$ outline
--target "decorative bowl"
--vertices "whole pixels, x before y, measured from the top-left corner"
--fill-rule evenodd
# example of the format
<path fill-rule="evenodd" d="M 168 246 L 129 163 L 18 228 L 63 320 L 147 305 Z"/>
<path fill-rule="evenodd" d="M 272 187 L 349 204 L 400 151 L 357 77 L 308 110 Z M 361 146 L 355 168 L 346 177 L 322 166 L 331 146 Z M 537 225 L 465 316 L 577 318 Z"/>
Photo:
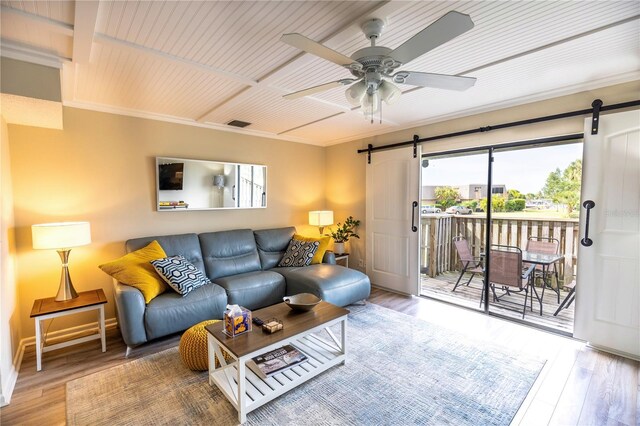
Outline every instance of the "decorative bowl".
<path fill-rule="evenodd" d="M 293 296 L 284 297 L 283 300 L 292 310 L 297 311 L 309 311 L 313 309 L 316 305 L 323 300 L 313 294 L 309 293 L 301 293 Z"/>

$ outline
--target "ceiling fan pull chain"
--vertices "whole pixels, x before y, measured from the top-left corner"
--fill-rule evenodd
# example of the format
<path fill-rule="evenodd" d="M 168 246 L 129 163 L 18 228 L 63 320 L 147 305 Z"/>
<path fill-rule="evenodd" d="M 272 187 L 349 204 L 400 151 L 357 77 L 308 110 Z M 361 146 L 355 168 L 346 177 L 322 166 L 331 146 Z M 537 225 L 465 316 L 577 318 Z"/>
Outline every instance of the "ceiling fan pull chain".
<path fill-rule="evenodd" d="M 369 100 L 370 98 L 371 105 L 370 112 L 370 116 L 371 124 L 373 124 L 374 120 L 374 96 L 368 96 Z"/>

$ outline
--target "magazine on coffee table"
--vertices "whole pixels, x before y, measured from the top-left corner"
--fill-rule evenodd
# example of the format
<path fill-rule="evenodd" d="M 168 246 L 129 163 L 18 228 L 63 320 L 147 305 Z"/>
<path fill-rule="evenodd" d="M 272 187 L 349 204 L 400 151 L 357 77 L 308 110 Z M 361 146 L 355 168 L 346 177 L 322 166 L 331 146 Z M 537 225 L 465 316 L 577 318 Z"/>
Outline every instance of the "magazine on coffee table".
<path fill-rule="evenodd" d="M 305 354 L 295 347 L 291 345 L 285 345 L 285 346 L 252 358 L 252 360 L 247 362 L 247 366 L 259 376 L 264 379 L 276 373 L 293 367 L 305 361 L 307 358 Z"/>

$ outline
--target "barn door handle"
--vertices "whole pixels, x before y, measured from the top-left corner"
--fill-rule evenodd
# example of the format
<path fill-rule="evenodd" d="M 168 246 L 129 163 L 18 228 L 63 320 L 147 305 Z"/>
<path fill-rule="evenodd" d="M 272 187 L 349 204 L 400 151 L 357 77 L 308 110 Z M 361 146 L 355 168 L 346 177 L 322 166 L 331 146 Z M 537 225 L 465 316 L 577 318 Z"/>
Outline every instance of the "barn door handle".
<path fill-rule="evenodd" d="M 413 201 L 412 204 L 412 224 L 411 229 L 413 232 L 417 232 L 418 229 L 416 225 L 415 226 L 416 209 L 418 205 L 418 203 L 417 201 Z"/>
<path fill-rule="evenodd" d="M 581 241 L 581 244 L 586 247 L 593 245 L 593 240 L 588 237 L 589 230 L 590 216 L 590 210 L 595 207 L 595 202 L 591 200 L 587 200 L 583 203 L 583 207 L 586 209 L 585 232 L 584 237 Z"/>

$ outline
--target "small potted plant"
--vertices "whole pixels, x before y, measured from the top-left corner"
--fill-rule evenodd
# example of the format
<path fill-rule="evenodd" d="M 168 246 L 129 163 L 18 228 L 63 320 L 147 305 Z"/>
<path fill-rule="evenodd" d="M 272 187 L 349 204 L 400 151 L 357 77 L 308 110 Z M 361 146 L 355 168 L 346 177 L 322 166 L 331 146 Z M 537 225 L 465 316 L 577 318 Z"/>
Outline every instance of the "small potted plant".
<path fill-rule="evenodd" d="M 337 222 L 337 227 L 335 231 L 330 231 L 330 234 L 334 241 L 334 252 L 337 254 L 341 254 L 345 253 L 345 243 L 349 241 L 350 238 L 360 238 L 358 234 L 353 230 L 360 225 L 360 220 L 355 220 L 351 215 L 345 220 L 344 224 Z"/>

